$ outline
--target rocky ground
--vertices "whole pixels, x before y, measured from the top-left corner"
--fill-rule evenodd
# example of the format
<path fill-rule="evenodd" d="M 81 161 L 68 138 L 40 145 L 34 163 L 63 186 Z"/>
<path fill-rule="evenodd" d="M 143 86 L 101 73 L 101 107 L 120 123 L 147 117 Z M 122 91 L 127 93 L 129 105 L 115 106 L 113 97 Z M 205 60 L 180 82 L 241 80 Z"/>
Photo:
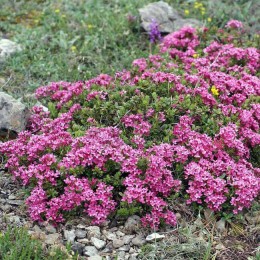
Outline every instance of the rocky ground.
<path fill-rule="evenodd" d="M 72 251 L 79 253 L 79 259 L 99 260 L 104 259 L 110 260 L 115 259 L 121 260 L 148 259 L 202 259 L 208 249 L 211 256 L 216 256 L 216 259 L 226 260 L 231 259 L 242 259 L 253 260 L 260 242 L 260 215 L 258 211 L 246 215 L 247 227 L 235 225 L 228 228 L 227 222 L 214 222 L 210 215 L 206 214 L 203 219 L 198 219 L 189 224 L 178 213 L 180 228 L 165 228 L 158 233 L 154 233 L 150 230 L 141 228 L 139 216 L 131 216 L 124 222 L 107 222 L 101 227 L 91 225 L 89 219 L 85 217 L 74 218 L 69 220 L 63 225 L 56 227 L 48 223 L 32 223 L 28 218 L 24 201 L 26 191 L 3 170 L 0 173 L 0 229 L 2 232 L 6 230 L 8 226 L 22 226 L 27 228 L 32 237 L 40 239 L 47 249 L 54 246 L 63 247 L 69 242 L 72 246 Z"/>
<path fill-rule="evenodd" d="M 24 200 L 25 190 L 5 172 L 1 170 L 0 175 L 0 230 L 5 231 L 8 226 L 23 226 L 27 228 L 29 233 L 35 238 L 42 240 L 46 247 L 50 247 L 54 245 L 61 246 L 67 243 L 71 243 L 73 251 L 78 252 L 82 259 L 98 260 L 103 258 L 108 259 L 126 259 L 134 260 L 141 251 L 140 247 L 144 245 L 147 241 L 151 241 L 156 237 L 152 236 L 145 238 L 148 233 L 146 230 L 140 229 L 140 218 L 136 216 L 129 217 L 123 225 L 112 227 L 113 223 L 108 222 L 101 227 L 91 225 L 89 219 L 81 217 L 77 219 L 69 220 L 65 225 L 61 225 L 57 227 L 47 223 L 36 224 L 31 222 L 26 215 L 26 208 Z M 165 236 L 156 236 L 157 240 Z"/>

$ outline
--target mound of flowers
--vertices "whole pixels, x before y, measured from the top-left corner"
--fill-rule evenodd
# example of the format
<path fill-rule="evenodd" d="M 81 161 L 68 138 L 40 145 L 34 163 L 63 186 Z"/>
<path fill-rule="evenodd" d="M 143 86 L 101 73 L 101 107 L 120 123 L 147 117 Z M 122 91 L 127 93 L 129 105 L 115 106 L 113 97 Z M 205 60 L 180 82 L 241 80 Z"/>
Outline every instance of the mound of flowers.
<path fill-rule="evenodd" d="M 48 105 L 49 111 L 45 112 L 41 107 L 34 106 L 28 130 L 20 133 L 17 139 L 1 144 L 0 150 L 7 158 L 6 166 L 12 175 L 30 188 L 31 193 L 26 202 L 32 219 L 36 221 L 48 220 L 57 223 L 63 221 L 70 212 L 87 215 L 93 219 L 93 223 L 99 224 L 118 212 L 136 213 L 141 215 L 143 224 L 157 228 L 161 222 L 172 225 L 176 224 L 175 210 L 171 206 L 171 201 L 178 197 L 186 198 L 187 203 L 198 204 L 215 211 L 232 212 L 236 214 L 249 207 L 260 193 L 260 170 L 257 155 L 259 151 L 260 137 L 259 131 L 260 109 L 259 51 L 243 38 L 242 24 L 237 21 L 231 21 L 224 30 L 211 31 L 206 28 L 197 31 L 191 27 L 184 28 L 165 37 L 159 47 L 158 53 L 147 58 L 138 59 L 133 62 L 131 70 L 116 73 L 113 77 L 103 74 L 85 82 L 57 82 L 37 89 L 36 94 L 38 99 Z"/>

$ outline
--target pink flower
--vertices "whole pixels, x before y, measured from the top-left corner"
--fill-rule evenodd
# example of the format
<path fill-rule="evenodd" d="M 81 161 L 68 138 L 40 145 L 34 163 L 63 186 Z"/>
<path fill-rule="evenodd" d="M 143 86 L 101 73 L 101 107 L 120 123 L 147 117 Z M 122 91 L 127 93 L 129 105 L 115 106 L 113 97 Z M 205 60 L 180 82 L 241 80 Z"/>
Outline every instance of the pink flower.
<path fill-rule="evenodd" d="M 238 29 L 239 28 L 243 28 L 243 23 L 241 21 L 235 20 L 230 20 L 226 25 L 225 27 L 229 28 L 233 28 Z"/>

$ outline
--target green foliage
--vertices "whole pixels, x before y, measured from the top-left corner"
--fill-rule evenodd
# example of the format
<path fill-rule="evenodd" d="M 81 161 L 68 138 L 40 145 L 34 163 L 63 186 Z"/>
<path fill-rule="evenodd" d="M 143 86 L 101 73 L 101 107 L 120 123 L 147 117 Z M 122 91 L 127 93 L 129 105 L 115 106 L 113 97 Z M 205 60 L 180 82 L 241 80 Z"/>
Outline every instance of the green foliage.
<path fill-rule="evenodd" d="M 23 46 L 23 51 L 15 54 L 12 58 L 7 60 L 4 64 L 0 63 L 0 79 L 4 79 L 3 90 L 23 98 L 30 105 L 33 101 L 31 96 L 26 94 L 39 86 L 51 82 L 63 80 L 68 81 L 86 80 L 101 73 L 112 74 L 123 69 L 128 69 L 135 58 L 148 56 L 150 51 L 148 37 L 141 29 L 138 9 L 149 3 L 154 2 L 153 0 L 128 1 L 124 0 L 99 1 L 93 0 L 88 1 L 80 0 L 73 1 L 65 0 L 46 1 L 23 0 L 19 1 L 2 1 L 0 12 L 0 37 L 6 37 L 19 43 Z M 236 1 L 227 0 L 217 1 L 190 1 L 180 0 L 176 1 L 166 0 L 169 4 L 175 8 L 186 18 L 197 18 L 209 27 L 223 27 L 231 18 L 240 20 L 244 22 L 247 30 L 251 33 L 251 38 L 257 38 L 259 43 L 259 35 L 254 34 L 259 30 L 259 4 L 257 0 L 246 1 L 242 0 Z M 189 10 L 189 15 L 184 15 L 184 10 Z M 196 3 L 199 3 L 199 7 L 195 9 Z"/>
<path fill-rule="evenodd" d="M 137 214 L 140 214 L 142 211 L 142 207 L 137 205 L 137 203 L 128 204 L 127 202 L 122 202 L 120 203 L 120 207 L 116 212 L 116 216 L 121 219 L 127 219 L 127 217 Z"/>
<path fill-rule="evenodd" d="M 44 249 L 40 241 L 35 239 L 31 238 L 26 229 L 22 228 L 13 228 L 9 227 L 5 233 L 0 233 L 0 259 L 5 260 L 29 260 L 27 259 L 36 260 L 62 260 L 70 258 L 71 259 L 77 259 L 76 254 L 74 257 L 70 256 L 67 251 L 63 251 L 62 249 L 58 248 L 52 250 L 48 250 Z"/>

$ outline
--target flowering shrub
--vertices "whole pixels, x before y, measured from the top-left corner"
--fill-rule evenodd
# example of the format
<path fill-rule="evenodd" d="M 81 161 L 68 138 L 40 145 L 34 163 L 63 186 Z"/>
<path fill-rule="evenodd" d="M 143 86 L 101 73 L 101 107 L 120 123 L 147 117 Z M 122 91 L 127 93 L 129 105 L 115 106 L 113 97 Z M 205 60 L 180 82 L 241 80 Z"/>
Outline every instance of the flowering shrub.
<path fill-rule="evenodd" d="M 1 144 L 0 151 L 5 154 L 9 171 L 25 185 L 32 185 L 32 191 L 26 202 L 32 219 L 36 221 L 48 220 L 55 222 L 63 222 L 65 213 L 75 209 L 84 210 L 92 219 L 94 223 L 100 224 L 114 212 L 124 208 L 130 212 L 138 212 L 142 217 L 143 224 L 157 228 L 162 220 L 167 224 L 176 225 L 176 217 L 169 204 L 172 197 L 183 196 L 187 199 L 187 203 L 196 203 L 216 211 L 226 210 L 237 213 L 249 207 L 260 191 L 260 168 L 255 153 L 260 143 L 259 125 L 260 119 L 260 106 L 259 102 L 260 84 L 258 77 L 260 55 L 258 50 L 252 46 L 247 47 L 241 31 L 235 31 L 243 26 L 238 22 L 232 21 L 227 24 L 227 31 L 210 31 L 206 28 L 197 31 L 188 27 L 166 36 L 160 45 L 160 51 L 155 55 L 133 61 L 133 70 L 119 72 L 113 77 L 104 74 L 85 82 L 57 82 L 37 89 L 36 96 L 48 105 L 50 112 L 45 112 L 39 107 L 34 107 L 28 130 L 20 133 L 17 139 Z M 210 39 L 213 34 L 218 41 Z"/>

